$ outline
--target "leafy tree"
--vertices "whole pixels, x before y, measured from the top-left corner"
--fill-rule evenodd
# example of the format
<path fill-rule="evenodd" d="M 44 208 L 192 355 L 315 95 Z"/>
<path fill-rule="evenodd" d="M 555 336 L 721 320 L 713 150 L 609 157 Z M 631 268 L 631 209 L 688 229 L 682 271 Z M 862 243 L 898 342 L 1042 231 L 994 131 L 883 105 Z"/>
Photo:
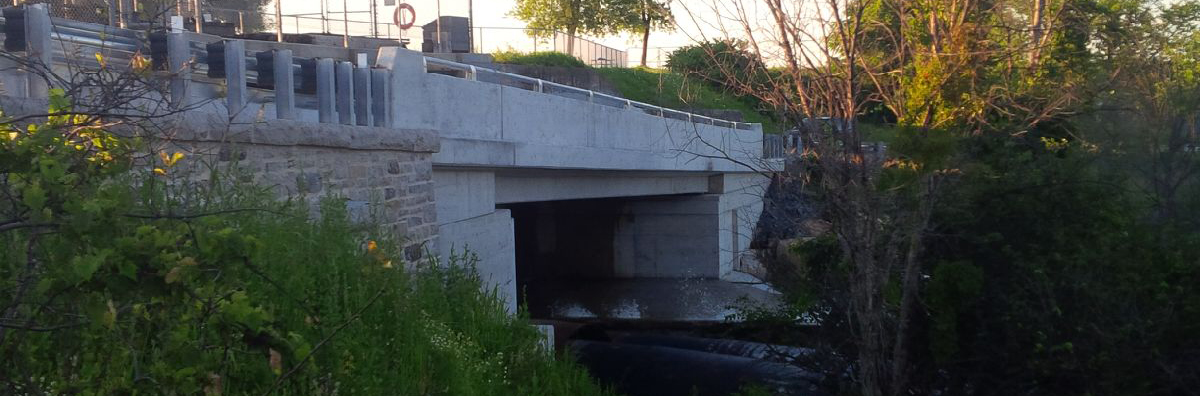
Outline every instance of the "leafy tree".
<path fill-rule="evenodd" d="M 607 0 L 612 12 L 617 15 L 620 22 L 619 30 L 642 35 L 642 51 L 640 59 L 640 66 L 646 67 L 647 63 L 648 43 L 651 31 L 656 30 L 664 31 L 673 29 L 675 25 L 674 19 L 670 9 L 670 0 L 663 1 L 655 0 Z"/>
<path fill-rule="evenodd" d="M 532 29 L 529 34 L 539 38 L 554 34 L 555 31 L 564 30 L 568 36 L 567 53 L 574 54 L 574 39 L 577 34 L 606 34 L 616 31 L 619 21 L 610 15 L 606 6 L 606 0 L 518 0 L 509 14 L 527 23 L 527 27 Z"/>

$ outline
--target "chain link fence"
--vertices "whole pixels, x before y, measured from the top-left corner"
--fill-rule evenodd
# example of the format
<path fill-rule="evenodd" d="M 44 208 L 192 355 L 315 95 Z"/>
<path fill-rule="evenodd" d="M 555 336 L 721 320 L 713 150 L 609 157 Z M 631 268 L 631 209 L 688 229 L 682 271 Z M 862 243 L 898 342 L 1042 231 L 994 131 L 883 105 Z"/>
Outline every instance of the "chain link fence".
<path fill-rule="evenodd" d="M 474 52 L 489 53 L 508 51 L 527 52 L 555 51 L 569 54 L 594 67 L 624 67 L 628 63 L 627 52 L 610 47 L 582 37 L 568 35 L 558 31 L 542 29 L 495 27 L 474 27 L 472 31 L 472 48 Z"/>

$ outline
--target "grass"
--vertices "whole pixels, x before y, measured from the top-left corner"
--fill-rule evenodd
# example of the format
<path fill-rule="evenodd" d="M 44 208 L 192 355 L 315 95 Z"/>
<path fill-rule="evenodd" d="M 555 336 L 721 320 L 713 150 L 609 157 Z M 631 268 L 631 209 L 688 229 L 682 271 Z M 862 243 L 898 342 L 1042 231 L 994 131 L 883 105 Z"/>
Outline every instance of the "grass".
<path fill-rule="evenodd" d="M 552 395 L 604 395 L 581 368 L 568 361 L 559 361 L 539 345 L 542 336 L 521 316 L 508 316 L 496 293 L 484 290 L 468 259 L 445 265 L 426 262 L 404 271 L 398 260 L 394 268 L 382 268 L 388 257 L 401 257 L 397 243 L 379 238 L 379 255 L 364 254 L 363 240 L 378 237 L 366 230 L 351 226 L 338 205 L 325 205 L 323 220 L 303 222 L 263 219 L 255 233 L 265 242 L 258 258 L 269 277 L 297 292 L 291 298 L 306 302 L 307 308 L 281 309 L 276 316 L 288 329 L 311 329 L 309 311 L 326 313 L 320 320 L 326 323 L 351 323 L 318 354 L 312 365 L 334 378 L 343 394 Z M 279 299 L 278 290 L 265 283 L 256 286 L 262 299 Z M 353 321 L 350 315 L 368 304 L 381 289 L 385 294 Z M 323 334 L 319 330 L 307 335 L 301 330 L 303 337 L 315 340 Z"/>
<path fill-rule="evenodd" d="M 495 292 L 484 290 L 469 257 L 444 264 L 429 260 L 405 263 L 400 241 L 385 234 L 377 226 L 349 221 L 344 200 L 332 195 L 323 200 L 320 217 L 313 217 L 306 205 L 276 202 L 265 197 L 260 187 L 239 185 L 220 191 L 206 183 L 163 183 L 127 182 L 148 199 L 184 213 L 213 213 L 192 220 L 146 219 L 119 216 L 101 232 L 60 238 L 49 236 L 41 238 L 48 252 L 64 244 L 84 244 L 86 249 L 116 252 L 84 284 L 65 283 L 80 265 L 76 259 L 47 253 L 43 264 L 50 269 L 32 297 L 51 299 L 75 321 L 93 316 L 72 313 L 77 306 L 82 313 L 100 312 L 85 325 L 21 334 L 21 342 L 0 344 L 0 372 L 20 372 L 23 378 L 36 378 L 48 394 L 413 395 L 605 395 L 609 393 L 591 380 L 584 369 L 541 346 L 542 337 L 523 315 L 510 316 Z M 0 233 L 0 290 L 12 290 L 26 265 L 14 247 L 25 245 L 16 233 Z M 120 213 L 149 213 L 140 203 L 118 209 Z M 128 274 L 115 272 L 121 262 L 144 266 Z M 205 209 L 179 197 L 203 197 Z M 23 384 L 0 386 L 0 393 L 27 386 Z M 176 240 L 173 235 L 200 235 L 191 239 Z"/>
<path fill-rule="evenodd" d="M 736 110 L 742 113 L 744 122 L 761 123 L 765 132 L 780 132 L 780 126 L 772 119 L 759 113 L 752 104 L 729 93 L 724 92 L 698 80 L 667 71 L 647 68 L 598 68 L 597 71 L 610 81 L 625 98 L 650 104 L 685 111 L 692 109 L 725 109 Z"/>
<path fill-rule="evenodd" d="M 566 67 L 588 67 L 585 63 L 577 58 L 562 52 L 548 51 L 525 53 L 510 50 L 498 52 L 492 54 L 494 61 L 498 63 L 526 65 Z"/>

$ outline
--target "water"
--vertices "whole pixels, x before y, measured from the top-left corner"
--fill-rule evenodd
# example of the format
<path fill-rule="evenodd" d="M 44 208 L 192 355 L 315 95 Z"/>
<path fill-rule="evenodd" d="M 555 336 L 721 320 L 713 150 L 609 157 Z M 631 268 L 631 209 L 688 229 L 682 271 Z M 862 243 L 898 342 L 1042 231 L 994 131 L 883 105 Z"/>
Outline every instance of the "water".
<path fill-rule="evenodd" d="M 748 303 L 758 305 L 773 306 L 779 304 L 779 295 L 768 288 L 752 284 L 736 283 L 713 279 L 663 279 L 641 278 L 636 279 L 586 280 L 556 280 L 551 283 L 538 285 L 537 290 L 529 290 L 527 302 L 532 316 L 536 318 L 573 320 L 578 319 L 607 319 L 710 322 L 723 321 L 737 313 L 736 306 Z"/>

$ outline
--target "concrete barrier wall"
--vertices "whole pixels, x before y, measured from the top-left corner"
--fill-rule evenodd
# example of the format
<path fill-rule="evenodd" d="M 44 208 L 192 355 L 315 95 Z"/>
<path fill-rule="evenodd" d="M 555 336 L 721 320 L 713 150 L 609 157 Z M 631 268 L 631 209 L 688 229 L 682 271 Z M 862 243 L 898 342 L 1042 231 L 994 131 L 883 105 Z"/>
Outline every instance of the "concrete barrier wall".
<path fill-rule="evenodd" d="M 426 73 L 422 54 L 398 48 L 385 48 L 379 53 L 380 65 L 393 70 L 395 128 L 437 128 L 445 140 L 444 150 L 435 157 L 435 163 L 453 165 L 579 169 L 665 170 L 751 172 L 747 165 L 759 165 L 762 153 L 762 129 L 743 130 L 661 117 L 633 108 L 618 108 L 567 97 L 440 74 Z"/>

